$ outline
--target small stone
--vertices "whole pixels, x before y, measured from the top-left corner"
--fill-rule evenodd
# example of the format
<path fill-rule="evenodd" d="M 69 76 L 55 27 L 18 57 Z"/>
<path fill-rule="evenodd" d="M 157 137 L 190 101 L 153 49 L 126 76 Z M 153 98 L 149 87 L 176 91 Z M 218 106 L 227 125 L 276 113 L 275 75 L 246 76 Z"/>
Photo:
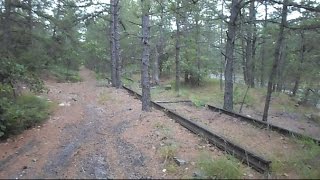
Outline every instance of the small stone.
<path fill-rule="evenodd" d="M 191 162 L 190 164 L 194 166 L 195 166 L 195 162 Z"/>
<path fill-rule="evenodd" d="M 28 167 L 27 166 L 23 166 L 22 170 L 23 169 L 27 169 Z"/>
<path fill-rule="evenodd" d="M 285 140 L 285 138 L 281 136 L 280 140 L 281 138 L 281 140 Z"/>
<path fill-rule="evenodd" d="M 290 176 L 286 173 L 284 173 L 283 176 L 287 177 Z"/>
<path fill-rule="evenodd" d="M 177 165 L 180 166 L 187 164 L 186 163 L 186 161 L 178 158 L 176 157 L 174 157 L 174 159 Z"/>
<path fill-rule="evenodd" d="M 203 175 L 202 174 L 198 172 L 194 172 L 193 175 L 193 177 L 203 177 Z"/>
<path fill-rule="evenodd" d="M 39 128 L 41 128 L 41 126 L 36 126 Z"/>
<path fill-rule="evenodd" d="M 168 170 L 164 169 L 161 171 L 165 173 L 165 172 Z"/>
<path fill-rule="evenodd" d="M 36 162 L 38 160 L 36 159 L 32 159 L 33 162 Z"/>
<path fill-rule="evenodd" d="M 250 174 L 247 176 L 252 177 L 253 177 L 253 174 Z"/>

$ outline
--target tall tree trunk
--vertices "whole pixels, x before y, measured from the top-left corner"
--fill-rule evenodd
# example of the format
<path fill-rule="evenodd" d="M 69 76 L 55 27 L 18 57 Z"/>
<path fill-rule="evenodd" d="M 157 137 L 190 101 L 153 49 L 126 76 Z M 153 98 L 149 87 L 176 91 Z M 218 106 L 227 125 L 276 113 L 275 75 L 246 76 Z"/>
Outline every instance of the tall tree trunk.
<path fill-rule="evenodd" d="M 196 51 L 197 68 L 197 74 L 196 83 L 199 87 L 200 83 L 201 73 L 201 61 L 200 57 L 201 53 L 200 50 L 201 52 L 200 45 L 200 34 L 199 17 L 201 15 L 197 14 L 195 19 L 196 23 Z"/>
<path fill-rule="evenodd" d="M 277 71 L 278 65 L 280 61 L 281 57 L 281 52 L 280 52 L 282 48 L 284 39 L 284 27 L 286 26 L 287 20 L 288 9 L 287 4 L 288 4 L 288 0 L 284 0 L 283 5 L 282 16 L 279 33 L 275 49 L 273 66 L 272 67 L 269 78 L 267 92 L 264 110 L 262 121 L 267 121 L 269 108 L 270 104 L 271 97 L 272 93 L 272 89 L 274 84 L 275 76 Z"/>
<path fill-rule="evenodd" d="M 300 33 L 301 38 L 300 47 L 300 65 L 299 63 L 297 74 L 296 74 L 294 86 L 292 90 L 292 95 L 295 96 L 296 96 L 297 91 L 299 87 L 302 71 L 303 64 L 304 60 L 305 47 L 305 43 L 304 32 L 303 29 Z"/>
<path fill-rule="evenodd" d="M 115 48 L 115 52 L 116 70 L 116 88 L 120 88 L 121 86 L 121 65 L 122 65 L 120 53 L 120 40 L 119 23 L 120 19 L 119 19 L 120 1 L 121 0 L 114 0 L 114 34 Z"/>
<path fill-rule="evenodd" d="M 157 44 L 154 49 L 155 51 L 155 56 L 154 60 L 153 65 L 152 81 L 154 85 L 158 85 L 159 83 L 159 59 L 160 55 L 158 51 Z"/>
<path fill-rule="evenodd" d="M 55 18 L 55 20 L 59 20 L 59 18 L 61 14 L 61 0 L 57 0 L 57 12 L 54 16 Z M 54 23 L 53 32 L 52 38 L 55 39 L 56 38 L 57 30 L 58 26 Z"/>
<path fill-rule="evenodd" d="M 232 0 L 231 8 L 231 12 L 230 19 L 228 23 L 227 40 L 225 58 L 226 58 L 225 77 L 225 83 L 224 100 L 224 104 L 223 108 L 230 111 L 233 111 L 233 73 L 234 53 L 234 49 L 236 33 L 236 23 L 239 11 L 240 11 L 239 1 L 237 0 Z"/>
<path fill-rule="evenodd" d="M 265 77 L 264 78 L 265 70 L 265 61 L 266 57 L 265 53 L 266 49 L 266 38 L 265 31 L 262 36 L 262 40 L 261 55 L 261 59 L 260 74 L 261 72 L 260 77 L 260 86 L 263 87 L 265 83 L 264 81 Z M 264 4 L 265 6 L 265 14 L 263 26 L 263 29 L 266 30 L 267 26 L 267 21 L 268 11 L 267 0 L 265 0 Z"/>
<path fill-rule="evenodd" d="M 284 83 L 283 78 L 285 70 L 287 58 L 287 54 L 286 49 L 287 51 L 287 46 L 283 45 L 281 51 L 280 50 L 281 54 L 281 58 L 277 69 L 277 77 L 276 90 L 277 92 L 281 92 L 283 88 Z M 285 44 L 285 40 L 284 38 L 283 44 Z"/>
<path fill-rule="evenodd" d="M 220 68 L 219 66 L 220 72 L 219 78 L 220 80 L 220 89 L 222 92 L 223 88 L 223 73 L 225 61 L 222 51 L 223 47 L 223 23 L 224 23 L 222 18 L 221 17 L 220 26 L 220 45 L 221 55 Z M 224 15 L 223 10 L 224 12 L 224 3 L 221 3 L 222 15 L 223 17 Z"/>
<path fill-rule="evenodd" d="M 160 67 L 161 57 L 163 56 L 164 42 L 164 31 L 163 24 L 164 18 L 163 20 L 164 13 L 164 9 L 162 5 L 161 7 L 161 11 L 159 27 L 159 38 L 155 48 L 155 58 L 153 70 L 153 81 L 155 85 L 157 85 L 159 84 L 160 76 L 160 71 L 161 73 Z"/>
<path fill-rule="evenodd" d="M 180 87 L 180 34 L 181 36 L 180 27 L 180 14 L 177 12 L 176 13 L 176 35 L 175 52 L 175 62 L 176 68 L 175 87 L 175 91 L 179 91 Z M 179 10 L 180 6 L 180 0 L 177 0 L 177 6 L 176 11 L 180 11 Z"/>
<path fill-rule="evenodd" d="M 247 30 L 246 49 L 246 65 L 247 85 L 251 86 L 249 87 L 254 87 L 254 63 L 253 58 L 254 38 L 253 33 L 254 29 L 255 11 L 254 1 L 252 1 L 250 2 L 249 15 L 249 26 Z"/>
<path fill-rule="evenodd" d="M 141 65 L 141 75 L 142 95 L 142 110 L 145 111 L 151 111 L 151 103 L 150 90 L 149 71 L 149 67 L 150 47 L 149 43 L 150 33 L 150 25 L 149 12 L 150 6 L 149 2 L 145 0 L 141 0 L 143 12 L 142 19 L 142 43 L 143 49 Z"/>
<path fill-rule="evenodd" d="M 241 47 L 242 57 L 241 55 L 242 61 L 242 68 L 244 81 L 247 86 L 248 84 L 248 78 L 247 73 L 248 75 L 247 67 L 248 67 L 247 63 L 246 52 L 247 47 L 246 44 L 246 39 L 244 33 L 246 30 L 244 23 L 245 23 L 245 19 L 244 16 L 240 16 L 240 29 L 241 43 Z M 242 14 L 245 14 L 245 9 L 242 9 Z"/>
<path fill-rule="evenodd" d="M 117 66 L 116 53 L 115 36 L 115 25 L 114 27 L 115 18 L 114 13 L 115 15 L 115 0 L 110 0 L 110 13 L 111 17 L 110 26 L 110 33 L 111 55 L 111 67 L 112 71 L 111 72 L 111 76 L 112 86 L 115 87 L 116 87 L 117 83 L 117 72 L 116 70 Z"/>

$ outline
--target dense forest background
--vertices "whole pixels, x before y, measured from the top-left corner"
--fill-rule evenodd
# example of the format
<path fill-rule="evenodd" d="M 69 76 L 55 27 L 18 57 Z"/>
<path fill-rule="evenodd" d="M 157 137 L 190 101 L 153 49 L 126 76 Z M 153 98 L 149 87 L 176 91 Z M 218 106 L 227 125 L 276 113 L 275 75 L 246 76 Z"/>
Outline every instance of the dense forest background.
<path fill-rule="evenodd" d="M 21 91 L 26 87 L 35 92 L 44 90 L 42 79 L 49 74 L 53 75 L 61 82 L 72 82 L 81 81 L 77 72 L 82 65 L 112 78 L 112 84 L 119 88 L 126 78 L 131 78 L 141 73 L 140 79 L 143 97 L 143 110 L 150 111 L 150 86 L 160 85 L 160 79 L 170 79 L 172 87 L 179 93 L 182 86 L 201 87 L 208 83 L 208 79 L 217 79 L 220 84 L 216 92 L 209 92 L 208 96 L 222 91 L 224 97 L 221 105 L 224 109 L 233 111 L 237 93 L 236 84 L 242 89 L 256 89 L 264 93 L 265 100 L 263 120 L 267 120 L 269 105 L 272 93 L 281 92 L 289 95 L 295 100 L 297 106 L 307 105 L 314 107 L 319 106 L 320 94 L 320 48 L 319 44 L 320 34 L 320 2 L 309 0 L 294 1 L 290 0 L 235 0 L 225 1 L 205 0 L 201 1 L 193 0 L 186 1 L 180 0 L 117 0 L 105 1 L 63 0 L 48 1 L 44 0 L 5 0 L 0 2 L 0 90 L 0 136 L 15 129 L 12 124 L 19 124 L 21 118 L 26 116 L 28 107 L 22 110 Z M 32 121 L 23 126 L 32 126 Z"/>

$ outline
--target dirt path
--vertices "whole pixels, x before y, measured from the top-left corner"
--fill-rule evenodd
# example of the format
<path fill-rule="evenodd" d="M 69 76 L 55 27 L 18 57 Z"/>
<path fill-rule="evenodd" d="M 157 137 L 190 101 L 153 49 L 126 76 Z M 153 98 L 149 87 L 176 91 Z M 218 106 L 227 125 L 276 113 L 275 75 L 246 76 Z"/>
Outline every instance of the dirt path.
<path fill-rule="evenodd" d="M 140 101 L 128 95 L 127 91 L 104 87 L 97 87 L 94 74 L 86 69 L 81 69 L 80 74 L 84 81 L 77 83 L 56 83 L 48 80 L 45 85 L 50 89 L 49 93 L 42 95 L 56 103 L 65 106 L 58 106 L 54 114 L 42 125 L 26 131 L 22 134 L 0 144 L 0 178 L 191 178 L 197 170 L 196 162 L 199 155 L 204 152 L 208 152 L 213 159 L 225 156 L 224 153 L 209 145 L 199 137 L 192 134 L 169 118 L 162 112 L 155 110 L 149 113 L 142 113 Z M 163 147 L 175 146 L 174 155 L 187 161 L 187 165 L 175 166 L 169 172 L 168 161 L 164 161 Z M 263 176 L 257 173 L 250 168 L 244 166 L 244 178 L 260 178 Z"/>

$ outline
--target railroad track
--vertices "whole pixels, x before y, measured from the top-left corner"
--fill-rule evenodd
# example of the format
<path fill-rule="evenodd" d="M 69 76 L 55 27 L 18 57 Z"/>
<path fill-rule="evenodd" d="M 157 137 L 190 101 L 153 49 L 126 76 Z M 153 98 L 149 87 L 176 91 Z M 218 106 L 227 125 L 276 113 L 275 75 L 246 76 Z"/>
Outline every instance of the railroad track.
<path fill-rule="evenodd" d="M 239 119 L 240 120 L 245 121 L 255 126 L 260 128 L 264 128 L 276 131 L 280 133 L 280 134 L 303 138 L 307 138 L 312 140 L 313 141 L 317 144 L 320 145 L 320 139 L 316 139 L 306 135 L 301 134 L 297 132 L 294 132 L 284 128 L 271 124 L 267 122 L 256 119 L 249 117 L 245 116 L 241 114 L 229 111 L 210 105 L 207 104 L 208 109 L 215 112 L 220 112 L 225 114 Z"/>
<path fill-rule="evenodd" d="M 212 132 L 207 128 L 200 124 L 188 119 L 177 113 L 171 110 L 166 108 L 159 103 L 151 101 L 153 107 L 164 112 L 173 119 L 181 125 L 189 130 L 194 133 L 201 136 L 220 149 L 236 157 L 243 163 L 251 167 L 261 173 L 269 172 L 270 168 L 271 161 L 267 160 L 240 146 L 232 142 L 224 137 L 222 137 Z M 122 87 L 132 95 L 140 99 L 142 98 L 140 94 L 125 86 Z"/>

